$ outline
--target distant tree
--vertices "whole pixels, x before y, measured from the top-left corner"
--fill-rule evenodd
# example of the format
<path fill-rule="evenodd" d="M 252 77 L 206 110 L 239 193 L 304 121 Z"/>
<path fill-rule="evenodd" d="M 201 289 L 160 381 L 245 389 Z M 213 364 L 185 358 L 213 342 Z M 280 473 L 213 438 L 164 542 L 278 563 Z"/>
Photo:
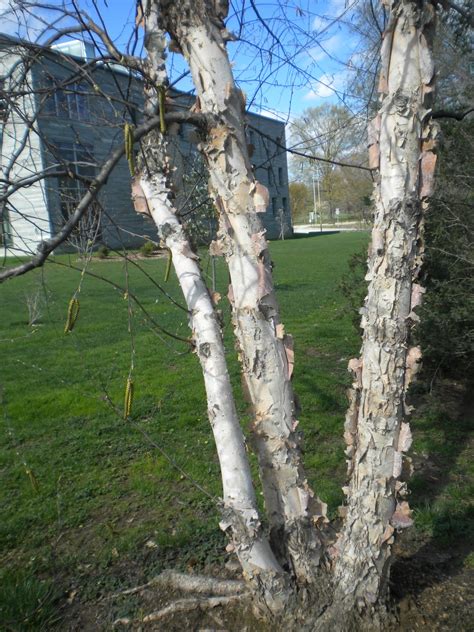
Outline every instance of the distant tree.
<path fill-rule="evenodd" d="M 289 184 L 290 202 L 292 220 L 295 224 L 308 222 L 309 213 L 313 206 L 313 200 L 311 191 L 307 185 L 301 182 L 292 182 Z"/>
<path fill-rule="evenodd" d="M 291 128 L 292 147 L 305 154 L 308 157 L 293 156 L 291 163 L 293 174 L 310 186 L 313 178 L 319 179 L 322 190 L 322 199 L 329 211 L 329 218 L 333 217 L 335 206 L 335 192 L 336 182 L 343 180 L 342 171 L 337 172 L 338 167 L 330 161 L 346 160 L 359 150 L 364 157 L 360 164 L 365 163 L 365 155 L 362 149 L 364 144 L 365 134 L 364 120 L 352 114 L 350 110 L 342 106 L 327 104 L 305 110 L 302 115 L 292 123 Z M 367 184 L 368 180 L 367 173 L 356 169 L 350 170 L 353 174 L 346 176 L 352 180 Z M 329 162 L 320 161 L 316 163 L 309 158 L 313 156 L 320 156 Z"/>
<path fill-rule="evenodd" d="M 337 166 L 326 176 L 322 183 L 322 190 L 325 199 L 330 203 L 331 207 L 340 209 L 342 216 L 347 216 L 365 221 L 370 218 L 370 210 L 371 204 L 370 199 L 373 187 L 373 182 L 369 171 L 350 169 Z M 350 158 L 354 163 L 358 163 L 362 162 L 359 156 Z"/>

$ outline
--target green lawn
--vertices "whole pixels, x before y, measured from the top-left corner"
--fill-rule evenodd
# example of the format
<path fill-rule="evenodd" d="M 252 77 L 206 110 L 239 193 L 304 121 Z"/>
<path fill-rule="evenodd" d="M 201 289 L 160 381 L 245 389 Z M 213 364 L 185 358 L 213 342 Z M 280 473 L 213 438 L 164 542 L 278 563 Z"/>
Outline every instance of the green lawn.
<path fill-rule="evenodd" d="M 185 312 L 174 306 L 140 270 L 123 262 L 93 260 L 87 271 L 106 277 L 121 289 L 86 274 L 79 297 L 81 309 L 73 333 L 63 334 L 68 303 L 79 283 L 79 272 L 51 262 L 42 270 L 0 285 L 2 365 L 2 439 L 0 443 L 0 501 L 3 509 L 0 530 L 4 587 L 0 607 L 7 629 L 49 629 L 58 615 L 58 598 L 76 591 L 81 602 L 145 579 L 167 566 L 200 567 L 222 560 L 224 542 L 217 525 L 216 497 L 220 494 L 218 466 L 207 420 L 203 386 L 197 361 L 185 342 L 164 336 L 157 325 L 186 340 L 189 334 Z M 302 405 L 300 424 L 305 433 L 305 460 L 311 484 L 333 513 L 342 500 L 341 486 L 345 477 L 342 432 L 348 382 L 347 360 L 358 352 L 360 344 L 338 287 L 350 254 L 361 250 L 368 240 L 366 233 L 347 233 L 271 243 L 275 281 L 285 327 L 295 338 L 296 365 L 294 383 Z M 149 275 L 180 303 L 180 293 L 173 275 L 164 285 L 165 259 L 139 262 Z M 29 327 L 26 297 L 40 289 L 45 300 L 40 325 Z M 125 422 L 122 415 L 125 385 L 133 351 L 135 393 L 131 418 Z M 239 373 L 231 335 L 229 309 L 224 305 L 226 342 L 231 372 L 238 393 Z M 227 274 L 221 261 L 218 265 L 218 291 L 226 295 Z M 127 294 L 137 296 L 154 323 L 128 298 Z M 239 405 L 244 425 L 248 420 L 248 410 L 238 394 Z M 62 256 L 56 261 L 82 267 L 75 259 Z"/>

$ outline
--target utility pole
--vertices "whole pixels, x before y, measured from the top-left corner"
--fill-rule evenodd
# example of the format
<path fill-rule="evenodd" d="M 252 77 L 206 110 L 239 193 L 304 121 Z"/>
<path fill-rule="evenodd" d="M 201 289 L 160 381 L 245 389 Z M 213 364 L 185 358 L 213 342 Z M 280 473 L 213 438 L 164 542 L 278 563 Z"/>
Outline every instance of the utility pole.
<path fill-rule="evenodd" d="M 315 180 L 315 175 L 314 170 L 312 175 L 313 193 L 313 212 L 314 220 L 315 222 L 316 214 L 316 199 Z M 318 191 L 319 189 L 319 182 L 318 184 Z"/>
<path fill-rule="evenodd" d="M 322 234 L 323 230 L 322 213 L 321 199 L 320 190 L 320 175 L 318 172 L 318 179 L 317 183 L 318 187 L 318 202 L 320 221 L 320 231 Z"/>
<path fill-rule="evenodd" d="M 320 190 L 320 173 L 318 169 L 317 180 L 317 195 L 318 203 L 317 201 L 319 211 L 320 225 L 320 232 L 323 232 L 322 217 L 321 199 Z M 315 168 L 312 175 L 313 191 L 313 200 L 314 212 L 316 215 L 316 190 L 315 186 L 316 172 Z"/>

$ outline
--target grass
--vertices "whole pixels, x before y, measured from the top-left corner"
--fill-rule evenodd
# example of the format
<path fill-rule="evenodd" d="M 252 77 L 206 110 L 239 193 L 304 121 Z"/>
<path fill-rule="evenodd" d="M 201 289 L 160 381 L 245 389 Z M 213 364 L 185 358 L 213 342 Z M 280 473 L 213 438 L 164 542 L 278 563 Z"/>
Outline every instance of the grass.
<path fill-rule="evenodd" d="M 419 407 L 413 423 L 414 431 L 414 442 L 412 453 L 415 464 L 422 465 L 410 480 L 411 504 L 414 508 L 415 524 L 418 530 L 428 536 L 440 546 L 447 547 L 462 543 L 467 547 L 474 545 L 474 466 L 472 442 L 469 435 L 472 430 L 472 406 L 465 406 L 465 391 L 459 383 L 440 383 L 430 398 Z"/>
<path fill-rule="evenodd" d="M 59 619 L 56 603 L 59 596 L 56 588 L 51 580 L 40 580 L 30 574 L 20 570 L 7 570 L 0 572 L 0 580 L 2 587 L 0 594 L 0 619 L 5 629 L 21 632 L 28 630 L 49 630 Z"/>
<path fill-rule="evenodd" d="M 208 422 L 202 381 L 197 362 L 186 343 L 167 337 L 126 297 L 135 293 L 155 323 L 185 340 L 189 337 L 186 314 L 174 305 L 135 267 L 122 262 L 93 260 L 88 271 L 105 277 L 122 290 L 86 274 L 80 294 L 80 313 L 72 334 L 64 334 L 67 305 L 79 282 L 79 272 L 57 264 L 81 265 L 64 255 L 41 270 L 1 286 L 2 402 L 2 440 L 0 444 L 0 502 L 4 510 L 0 524 L 0 544 L 5 572 L 0 590 L 0 608 L 10 603 L 9 621 L 37 617 L 37 630 L 53 616 L 57 597 L 77 594 L 82 601 L 144 579 L 170 565 L 180 568 L 200 567 L 222 561 L 225 542 L 218 528 L 219 471 Z M 305 460 L 311 484 L 333 515 L 341 501 L 345 470 L 342 435 L 348 381 L 347 360 L 357 354 L 360 344 L 338 287 L 350 255 L 360 250 L 368 239 L 365 233 L 348 233 L 271 243 L 275 281 L 286 330 L 294 335 L 296 356 L 295 387 L 302 404 L 300 424 L 305 433 Z M 244 424 L 248 422 L 248 410 L 239 393 L 239 370 L 232 340 L 229 310 L 224 305 L 225 341 L 239 408 Z M 440 429 L 428 415 L 421 426 L 419 450 L 447 450 Z M 426 508 L 422 481 L 418 484 L 419 528 L 436 533 L 432 515 L 439 513 L 434 500 Z M 43 315 L 38 326 L 29 327 L 25 295 L 40 288 L 44 295 Z M 135 393 L 130 420 L 125 421 L 122 414 L 125 384 L 130 368 L 133 347 Z M 167 260 L 156 259 L 139 262 L 155 281 L 162 284 Z M 221 261 L 218 265 L 217 288 L 223 296 L 227 294 L 227 274 Z M 178 302 L 182 301 L 173 275 L 165 289 Z M 129 307 L 132 314 L 129 334 Z"/>

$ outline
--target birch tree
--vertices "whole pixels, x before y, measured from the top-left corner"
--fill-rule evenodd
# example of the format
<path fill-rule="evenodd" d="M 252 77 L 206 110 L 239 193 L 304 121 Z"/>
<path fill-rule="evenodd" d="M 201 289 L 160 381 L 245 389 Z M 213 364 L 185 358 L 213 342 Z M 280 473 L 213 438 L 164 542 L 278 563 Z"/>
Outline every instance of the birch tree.
<path fill-rule="evenodd" d="M 225 358 L 221 331 L 211 295 L 203 279 L 197 259 L 178 219 L 173 200 L 179 194 L 182 172 L 177 162 L 180 151 L 170 152 L 172 133 L 177 131 L 175 125 L 170 127 L 168 134 L 163 124 L 158 132 L 151 132 L 142 143 L 143 156 L 132 189 L 137 212 L 149 213 L 157 226 L 158 233 L 171 253 L 173 265 L 188 308 L 195 347 L 202 369 L 206 391 L 209 419 L 212 427 L 221 469 L 223 492 L 222 528 L 230 533 L 230 538 L 243 570 L 251 582 L 256 569 L 264 586 L 268 585 L 276 595 L 280 587 L 276 578 L 283 573 L 264 534 L 258 514 L 249 463 L 246 455 L 243 435 L 238 418 Z M 147 90 L 145 110 L 148 117 L 159 114 L 161 97 L 168 84 L 165 65 L 165 34 L 161 28 L 157 6 L 150 2 L 144 5 L 143 25 L 145 30 L 145 45 L 148 55 L 147 62 L 150 80 Z"/>
<path fill-rule="evenodd" d="M 378 171 L 378 181 L 374 190 L 375 218 L 369 255 L 368 292 L 362 314 L 363 342 L 360 358 L 349 363 L 354 376 L 351 406 L 347 415 L 345 433 L 351 478 L 347 492 L 348 502 L 345 522 L 339 541 L 335 572 L 339 598 L 366 607 L 379 601 L 388 588 L 389 568 L 394 531 L 411 525 L 410 510 L 404 496 L 406 488 L 400 481 L 403 453 L 410 448 L 411 436 L 408 420 L 410 409 L 406 402 L 406 390 L 418 368 L 421 355 L 420 348 L 410 346 L 410 331 L 417 318 L 415 309 L 421 302 L 424 290 L 418 282 L 423 253 L 423 217 L 432 194 L 437 142 L 437 128 L 430 118 L 435 76 L 432 54 L 435 13 L 433 3 L 389 2 L 390 16 L 382 45 L 379 90 L 382 106 L 369 128 L 369 149 L 372 167 Z"/>
<path fill-rule="evenodd" d="M 345 523 L 337 542 L 329 582 L 335 582 L 335 595 L 324 616 L 311 624 L 350 626 L 351 618 L 365 615 L 383 604 L 386 595 L 394 530 L 410 525 L 409 506 L 401 497 L 405 488 L 400 482 L 402 455 L 411 442 L 405 393 L 420 358 L 419 349 L 409 347 L 410 326 L 424 290 L 416 283 L 422 256 L 420 233 L 423 213 L 432 190 L 437 130 L 430 122 L 430 100 L 433 92 L 434 70 L 431 51 L 435 9 L 430 2 L 399 1 L 386 3 L 391 13 L 382 48 L 381 109 L 370 130 L 371 166 L 380 173 L 374 195 L 377 207 L 370 257 L 369 287 L 363 319 L 364 336 L 361 359 L 350 363 L 356 379 L 346 424 L 350 477 Z M 295 522 L 298 526 L 311 515 L 309 500 L 312 494 L 306 489 L 298 454 L 287 449 L 291 441 L 291 425 L 282 436 L 280 393 L 285 393 L 287 405 L 292 391 L 281 387 L 289 382 L 289 357 L 278 342 L 279 316 L 265 263 L 266 249 L 255 212 L 260 204 L 258 185 L 250 178 L 243 132 L 243 100 L 233 80 L 225 51 L 223 16 L 208 2 L 175 5 L 161 1 L 162 22 L 189 62 L 202 110 L 215 116 L 217 123 L 203 143 L 215 199 L 221 214 L 221 243 L 231 272 L 235 328 L 245 375 L 254 406 L 257 447 L 269 521 L 279 529 L 281 523 L 287 546 L 279 556 L 287 555 L 294 570 L 294 580 L 300 587 L 318 576 L 313 569 L 322 558 L 317 543 L 309 564 L 306 533 L 292 539 Z M 288 422 L 293 418 L 291 406 L 282 419 Z M 269 400 L 266 393 L 274 387 Z"/>
<path fill-rule="evenodd" d="M 245 95 L 236 85 L 225 46 L 231 36 L 224 24 L 228 8 L 225 0 L 149 0 L 139 7 L 138 18 L 145 31 L 146 60 L 120 55 L 102 29 L 80 14 L 80 24 L 98 34 L 114 60 L 139 70 L 146 76 L 146 120 L 131 140 L 142 140 L 142 157 L 132 186 L 136 211 L 149 214 L 170 253 L 188 310 L 195 348 L 203 372 L 209 415 L 221 468 L 223 495 L 221 524 L 242 567 L 243 580 L 234 584 L 173 575 L 171 580 L 190 592 L 212 594 L 207 600 L 189 601 L 178 608 L 223 604 L 226 598 L 250 600 L 258 614 L 279 630 L 347 630 L 384 628 L 389 618 L 388 585 L 395 532 L 410 525 L 410 513 L 401 479 L 402 459 L 411 442 L 406 391 L 420 360 L 420 349 L 410 346 L 410 333 L 423 293 L 418 277 L 423 255 L 422 226 L 432 189 L 438 132 L 429 115 L 434 86 L 432 51 L 436 2 L 428 0 L 384 0 L 389 16 L 381 50 L 380 109 L 369 130 L 370 161 L 377 180 L 374 194 L 376 213 L 369 256 L 368 291 L 361 322 L 364 332 L 360 358 L 348 364 L 355 377 L 345 427 L 349 473 L 344 521 L 338 533 L 327 521 L 324 507 L 309 487 L 304 471 L 291 380 L 294 362 L 292 340 L 282 324 L 272 279 L 270 255 L 259 215 L 268 205 L 268 192 L 253 174 L 245 136 Z M 225 256 L 230 275 L 229 299 L 232 306 L 234 331 L 244 378 L 253 411 L 252 432 L 270 533 L 263 529 L 228 374 L 215 305 L 217 298 L 210 295 L 176 210 L 180 174 L 179 161 L 173 149 L 173 135 L 180 120 L 167 105 L 166 34 L 188 63 L 197 95 L 193 116 L 199 134 L 199 146 L 209 171 L 210 190 L 219 216 L 219 233 L 211 252 Z M 5 279 L 42 264 L 51 248 L 48 244 L 34 261 L 2 274 Z M 168 614 L 163 611 L 144 618 L 144 622 L 160 621 Z M 92 191 L 107 178 L 105 172 Z"/>

